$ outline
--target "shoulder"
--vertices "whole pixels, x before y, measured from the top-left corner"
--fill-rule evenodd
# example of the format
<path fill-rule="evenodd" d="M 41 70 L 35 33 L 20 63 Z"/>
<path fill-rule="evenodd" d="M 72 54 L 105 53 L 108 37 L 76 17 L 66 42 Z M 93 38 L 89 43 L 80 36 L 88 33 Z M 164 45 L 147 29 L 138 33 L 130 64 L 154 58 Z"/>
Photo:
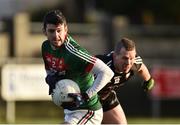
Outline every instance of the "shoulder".
<path fill-rule="evenodd" d="M 96 57 L 102 60 L 112 60 L 113 51 L 107 54 L 100 55 L 99 53 L 99 55 L 95 55 Z"/>
<path fill-rule="evenodd" d="M 45 40 L 42 44 L 42 49 L 45 48 L 49 46 L 49 44 L 48 40 Z"/>
<path fill-rule="evenodd" d="M 143 61 L 141 57 L 137 55 L 135 58 L 135 63 L 136 65 L 144 63 L 143 62 Z"/>
<path fill-rule="evenodd" d="M 71 38 L 73 37 L 68 37 L 65 43 L 64 44 L 66 49 L 72 58 L 79 60 L 80 59 L 88 62 L 93 63 L 95 62 L 96 58 L 89 53 L 86 49 L 82 47 L 73 39 Z"/>
<path fill-rule="evenodd" d="M 96 55 L 97 58 L 101 59 L 104 63 L 109 64 L 107 63 L 112 63 L 113 57 L 113 51 L 110 52 L 110 53 L 102 55 Z"/>
<path fill-rule="evenodd" d="M 76 40 L 75 40 L 70 36 L 68 36 L 66 41 L 65 44 L 64 43 L 66 49 L 71 52 L 76 52 L 80 53 L 81 52 L 88 53 L 88 51 L 77 43 Z"/>
<path fill-rule="evenodd" d="M 77 42 L 77 41 L 70 36 L 68 36 L 65 43 L 66 46 L 71 46 L 75 48 L 80 48 L 81 47 Z"/>
<path fill-rule="evenodd" d="M 143 63 L 143 60 L 142 59 L 138 54 L 135 59 L 135 62 L 132 68 L 134 70 L 138 71 Z"/>

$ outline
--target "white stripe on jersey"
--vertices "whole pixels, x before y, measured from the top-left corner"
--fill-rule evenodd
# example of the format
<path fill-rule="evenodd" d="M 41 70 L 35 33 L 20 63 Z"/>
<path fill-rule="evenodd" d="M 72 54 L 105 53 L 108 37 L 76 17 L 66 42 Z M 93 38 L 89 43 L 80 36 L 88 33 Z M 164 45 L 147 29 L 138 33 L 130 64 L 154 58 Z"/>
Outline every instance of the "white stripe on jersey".
<path fill-rule="evenodd" d="M 143 62 L 142 63 L 142 58 L 139 56 L 138 55 L 135 59 L 135 63 L 138 64 L 142 64 Z"/>
<path fill-rule="evenodd" d="M 94 64 L 96 60 L 93 56 L 89 55 L 86 53 L 82 51 L 75 48 L 74 47 L 69 41 L 70 40 L 68 40 L 65 45 L 66 49 L 71 53 L 86 61 L 90 63 Z"/>
<path fill-rule="evenodd" d="M 108 54 L 107 55 L 107 56 L 111 56 L 112 53 L 114 53 L 114 51 L 112 51 Z"/>
<path fill-rule="evenodd" d="M 110 67 L 112 64 L 112 60 L 110 60 L 110 61 L 105 64 Z M 108 57 L 112 55 L 113 52 L 114 54 L 114 51 L 112 51 L 105 56 L 109 56 Z"/>
<path fill-rule="evenodd" d="M 112 62 L 112 60 L 111 60 L 105 64 L 108 64 L 106 65 L 110 67 Z"/>

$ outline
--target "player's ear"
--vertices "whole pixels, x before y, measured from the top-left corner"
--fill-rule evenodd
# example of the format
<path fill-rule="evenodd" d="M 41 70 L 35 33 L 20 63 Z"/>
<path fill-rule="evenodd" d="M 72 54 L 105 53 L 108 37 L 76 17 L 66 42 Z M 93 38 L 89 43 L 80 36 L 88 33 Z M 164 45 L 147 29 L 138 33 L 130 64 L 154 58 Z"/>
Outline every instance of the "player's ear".
<path fill-rule="evenodd" d="M 66 34 L 68 31 L 68 26 L 66 24 L 65 27 L 64 26 L 65 29 Z"/>
<path fill-rule="evenodd" d="M 45 28 L 42 28 L 42 31 L 45 36 L 47 36 L 47 34 Z"/>
<path fill-rule="evenodd" d="M 113 59 L 117 59 L 117 57 L 118 57 L 116 53 L 114 51 L 113 55 Z"/>

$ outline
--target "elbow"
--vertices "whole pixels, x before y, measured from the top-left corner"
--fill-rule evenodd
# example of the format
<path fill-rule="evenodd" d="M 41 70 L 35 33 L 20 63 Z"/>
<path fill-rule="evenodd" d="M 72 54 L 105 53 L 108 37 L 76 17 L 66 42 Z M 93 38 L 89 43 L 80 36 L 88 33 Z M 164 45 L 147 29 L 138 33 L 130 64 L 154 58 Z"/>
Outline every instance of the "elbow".
<path fill-rule="evenodd" d="M 110 80 L 111 80 L 114 75 L 114 73 L 110 68 L 109 73 L 109 74 Z"/>

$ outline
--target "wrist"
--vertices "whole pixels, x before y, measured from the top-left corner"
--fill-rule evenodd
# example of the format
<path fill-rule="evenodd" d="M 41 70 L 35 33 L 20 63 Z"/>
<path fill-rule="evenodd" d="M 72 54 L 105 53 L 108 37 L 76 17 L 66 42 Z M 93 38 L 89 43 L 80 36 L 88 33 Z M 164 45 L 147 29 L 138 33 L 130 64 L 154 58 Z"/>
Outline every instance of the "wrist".
<path fill-rule="evenodd" d="M 152 89 L 154 85 L 154 80 L 151 76 L 150 79 L 146 81 L 143 82 L 143 87 L 145 91 L 148 91 Z"/>
<path fill-rule="evenodd" d="M 151 75 L 149 79 L 144 81 L 146 83 L 150 82 L 151 78 L 152 79 Z"/>

